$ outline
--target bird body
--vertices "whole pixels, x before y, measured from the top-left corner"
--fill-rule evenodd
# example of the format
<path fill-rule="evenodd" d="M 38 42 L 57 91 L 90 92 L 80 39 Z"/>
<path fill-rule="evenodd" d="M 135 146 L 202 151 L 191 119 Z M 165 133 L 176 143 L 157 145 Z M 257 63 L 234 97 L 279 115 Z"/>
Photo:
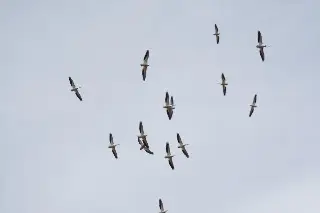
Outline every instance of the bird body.
<path fill-rule="evenodd" d="M 216 41 L 218 45 L 219 43 L 220 38 L 219 40 L 220 37 L 218 36 L 220 35 L 219 30 L 216 24 L 215 25 L 215 32 L 216 33 L 212 34 L 216 36 Z"/>
<path fill-rule="evenodd" d="M 74 91 L 76 95 L 81 102 L 82 100 L 82 98 L 79 92 L 79 89 L 82 87 L 80 86 L 77 87 L 74 82 L 72 78 L 70 76 L 69 78 L 69 82 L 72 88 L 71 90 L 73 93 Z"/>
<path fill-rule="evenodd" d="M 250 106 L 251 108 L 249 113 L 249 117 L 251 117 L 254 111 L 254 109 L 258 106 L 256 105 L 257 99 L 257 94 L 254 95 L 256 96 L 254 96 L 252 104 Z"/>
<path fill-rule="evenodd" d="M 170 93 L 166 92 L 165 99 L 165 105 L 162 107 L 166 109 L 167 115 L 169 119 L 170 120 L 171 120 L 173 113 L 173 109 L 175 109 L 174 100 L 172 95 L 169 99 L 169 94 Z"/>
<path fill-rule="evenodd" d="M 121 144 L 114 144 L 113 137 L 112 133 L 109 134 L 109 138 L 110 146 L 109 144 L 108 148 L 112 149 L 112 152 L 115 158 L 116 158 L 117 160 L 118 156 L 116 149 L 116 145 L 117 146 Z"/>
<path fill-rule="evenodd" d="M 149 50 L 147 50 L 144 57 L 142 65 L 141 63 L 140 65 L 142 68 L 142 72 L 143 82 L 144 80 L 145 82 L 147 69 L 149 65 L 148 63 L 149 55 Z"/>

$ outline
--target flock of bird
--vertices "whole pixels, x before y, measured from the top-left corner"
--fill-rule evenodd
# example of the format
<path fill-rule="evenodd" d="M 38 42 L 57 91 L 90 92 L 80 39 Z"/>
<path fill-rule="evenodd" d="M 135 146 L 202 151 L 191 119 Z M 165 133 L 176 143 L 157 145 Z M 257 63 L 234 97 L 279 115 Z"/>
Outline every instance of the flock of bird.
<path fill-rule="evenodd" d="M 140 146 L 140 150 L 143 150 L 149 154 L 153 155 L 154 154 L 150 149 L 150 147 L 147 141 L 147 136 L 144 131 L 143 123 L 140 120 L 139 125 L 139 130 L 140 134 L 138 136 L 138 142 Z M 165 97 L 165 103 L 163 107 L 166 111 L 169 120 L 173 119 L 172 118 L 175 107 L 173 96 L 170 96 L 168 92 L 166 92 Z M 142 68 L 142 78 L 145 82 L 148 66 L 149 66 L 148 62 L 149 56 L 149 50 L 147 50 L 144 56 L 143 61 L 140 65 Z M 263 62 L 265 59 L 264 48 L 268 46 L 262 42 L 262 36 L 260 31 L 258 31 L 258 43 L 255 47 L 259 49 L 260 56 Z M 173 171 L 174 169 L 173 157 L 176 155 L 171 154 L 169 142 L 166 142 L 165 148 L 166 152 L 165 159 L 167 159 L 170 166 Z M 179 133 L 177 133 L 177 137 L 178 147 L 187 158 L 189 158 L 189 155 L 186 149 L 187 144 L 184 144 Z M 108 146 L 112 151 L 115 158 L 118 159 L 118 155 L 115 147 L 121 144 L 114 144 L 114 139 L 112 133 L 109 133 L 109 139 L 110 145 Z M 72 88 L 71 91 L 75 93 L 79 100 L 81 101 L 83 100 L 79 92 L 80 86 L 76 86 L 72 78 L 69 76 L 69 81 Z M 228 82 L 227 84 L 226 79 L 224 73 L 221 73 L 221 82 L 217 83 L 222 86 L 224 96 L 226 95 Z M 250 104 L 250 108 L 249 117 L 251 117 L 254 111 L 257 106 L 256 104 L 257 100 L 257 94 L 255 94 L 253 100 L 252 104 Z M 215 23 L 215 33 L 213 34 L 216 38 L 216 42 L 218 45 L 220 40 L 220 36 L 219 29 Z M 165 210 L 161 199 L 159 199 L 159 203 L 160 213 L 165 213 L 169 210 Z"/>

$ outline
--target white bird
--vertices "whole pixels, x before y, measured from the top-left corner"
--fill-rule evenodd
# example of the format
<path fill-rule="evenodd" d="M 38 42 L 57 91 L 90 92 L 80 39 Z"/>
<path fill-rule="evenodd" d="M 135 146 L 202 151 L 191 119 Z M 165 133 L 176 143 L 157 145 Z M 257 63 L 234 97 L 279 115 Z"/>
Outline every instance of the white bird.
<path fill-rule="evenodd" d="M 112 149 L 112 152 L 115 158 L 118 159 L 118 156 L 115 148 L 117 148 L 115 147 L 121 144 L 114 144 L 112 132 L 111 134 L 110 132 L 109 137 L 110 145 L 107 147 Z"/>
<path fill-rule="evenodd" d="M 80 86 L 76 87 L 74 83 L 74 82 L 71 77 L 69 77 L 69 81 L 72 88 L 71 90 L 73 93 L 74 91 L 77 97 L 78 97 L 81 102 L 82 100 L 82 98 L 78 90 L 78 89 L 82 87 Z"/>
<path fill-rule="evenodd" d="M 146 152 L 153 155 L 154 153 L 151 151 L 147 142 L 146 139 L 142 139 L 138 138 L 138 142 L 140 145 L 140 150 L 144 149 L 145 151 Z"/>
<path fill-rule="evenodd" d="M 220 33 L 217 31 L 219 31 L 217 26 L 215 23 L 215 32 L 216 33 L 212 34 L 216 36 L 216 41 L 218 45 L 219 43 L 219 37 Z"/>
<path fill-rule="evenodd" d="M 166 142 L 166 150 L 167 156 L 166 154 L 165 158 L 168 159 L 169 164 L 172 169 L 173 171 L 174 169 L 174 165 L 172 159 L 175 155 L 172 155 L 170 151 L 170 147 L 169 142 Z"/>
<path fill-rule="evenodd" d="M 169 120 L 171 120 L 173 113 L 173 109 L 175 109 L 174 100 L 173 101 L 173 96 L 170 97 L 172 98 L 169 98 L 169 97 L 169 93 L 167 92 L 166 91 L 165 100 L 165 105 L 162 107 L 165 108 L 168 116 Z M 170 103 L 169 100 L 170 99 Z"/>
<path fill-rule="evenodd" d="M 160 212 L 158 213 L 165 213 L 169 210 L 164 210 L 164 208 L 163 203 L 161 199 L 159 199 L 159 204 Z"/>
<path fill-rule="evenodd" d="M 262 61 L 266 60 L 265 59 L 264 48 L 268 46 L 263 44 L 262 36 L 260 31 L 258 31 L 258 45 L 255 46 L 259 49 L 259 51 Z"/>
<path fill-rule="evenodd" d="M 177 140 L 179 144 L 178 148 L 180 148 L 186 157 L 189 158 L 189 155 L 186 149 L 185 150 L 185 146 L 190 145 L 188 144 L 183 144 L 182 140 L 179 133 L 177 133 Z"/>
<path fill-rule="evenodd" d="M 148 63 L 149 55 L 149 50 L 147 50 L 144 57 L 142 65 L 141 63 L 140 65 L 142 68 L 142 72 L 143 82 L 144 80 L 145 82 L 147 69 L 149 65 Z"/>
<path fill-rule="evenodd" d="M 250 109 L 249 117 L 251 117 L 254 111 L 254 108 L 258 107 L 256 105 L 257 98 L 257 94 L 255 94 L 253 101 L 254 102 L 250 105 L 251 107 L 251 111 Z"/>
<path fill-rule="evenodd" d="M 227 92 L 226 87 L 228 84 L 226 81 L 226 79 L 223 73 L 222 73 L 221 77 L 222 81 L 223 82 L 217 84 L 220 84 L 222 86 L 223 90 L 224 97 L 226 94 L 226 90 Z"/>

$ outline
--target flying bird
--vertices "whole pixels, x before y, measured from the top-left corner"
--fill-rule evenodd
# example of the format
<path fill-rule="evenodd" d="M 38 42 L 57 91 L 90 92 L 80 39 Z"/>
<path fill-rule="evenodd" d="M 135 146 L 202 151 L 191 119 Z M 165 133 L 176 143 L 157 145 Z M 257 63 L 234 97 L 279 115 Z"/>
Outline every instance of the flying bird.
<path fill-rule="evenodd" d="M 142 68 L 142 72 L 143 82 L 144 80 L 145 82 L 147 69 L 149 65 L 148 63 L 149 55 L 149 50 L 147 50 L 144 57 L 142 65 L 141 63 L 140 65 Z"/>
<path fill-rule="evenodd" d="M 223 73 L 221 75 L 222 82 L 217 84 L 220 84 L 222 86 L 223 90 L 224 97 L 226 95 L 226 91 L 227 91 L 226 87 L 228 84 L 226 81 L 226 79 Z"/>
<path fill-rule="evenodd" d="M 219 37 L 220 33 L 217 31 L 219 31 L 217 26 L 215 23 L 215 32 L 216 33 L 212 34 L 216 36 L 216 41 L 218 45 L 219 43 Z"/>
<path fill-rule="evenodd" d="M 115 147 L 121 144 L 114 144 L 112 132 L 111 134 L 110 132 L 109 137 L 110 145 L 107 147 L 112 149 L 112 152 L 115 158 L 118 159 L 118 156 L 115 148 L 117 148 Z"/>
<path fill-rule="evenodd" d="M 167 115 L 169 119 L 170 120 L 171 120 L 173 113 L 173 109 L 175 109 L 174 100 L 172 95 L 169 99 L 169 94 L 170 93 L 166 92 L 165 99 L 165 105 L 162 107 L 166 109 Z"/>
<path fill-rule="evenodd" d="M 251 117 L 254 111 L 254 108 L 258 107 L 256 105 L 257 98 L 257 94 L 256 93 L 253 99 L 253 103 L 249 106 L 251 106 L 251 111 L 250 109 L 249 117 Z"/>
<path fill-rule="evenodd" d="M 138 138 L 138 142 L 140 145 L 140 150 L 144 149 L 145 151 L 146 152 L 153 155 L 154 154 L 150 149 L 147 143 L 146 139 L 142 139 Z"/>
<path fill-rule="evenodd" d="M 259 50 L 260 55 L 263 62 L 265 59 L 264 48 L 268 46 L 264 44 L 263 45 L 262 35 L 260 31 L 258 31 L 258 45 L 256 46 Z"/>
<path fill-rule="evenodd" d="M 82 100 L 82 98 L 78 90 L 80 90 L 78 89 L 82 87 L 80 86 L 76 87 L 74 82 L 72 78 L 70 77 L 69 76 L 69 81 L 72 88 L 71 90 L 73 93 L 74 91 L 76 95 L 81 102 Z"/>
<path fill-rule="evenodd" d="M 159 199 L 159 204 L 160 212 L 158 213 L 165 213 L 169 210 L 164 210 L 164 208 L 163 203 L 161 199 Z"/>
<path fill-rule="evenodd" d="M 179 133 L 177 133 L 177 140 L 179 144 L 178 148 L 180 148 L 186 157 L 189 158 L 189 155 L 186 149 L 185 150 L 185 146 L 190 145 L 188 144 L 183 144 L 182 140 Z"/>
<path fill-rule="evenodd" d="M 166 142 L 166 150 L 167 156 L 166 154 L 165 158 L 168 159 L 169 164 L 172 169 L 173 171 L 174 169 L 174 165 L 172 159 L 175 155 L 172 155 L 170 151 L 170 147 L 169 142 Z"/>

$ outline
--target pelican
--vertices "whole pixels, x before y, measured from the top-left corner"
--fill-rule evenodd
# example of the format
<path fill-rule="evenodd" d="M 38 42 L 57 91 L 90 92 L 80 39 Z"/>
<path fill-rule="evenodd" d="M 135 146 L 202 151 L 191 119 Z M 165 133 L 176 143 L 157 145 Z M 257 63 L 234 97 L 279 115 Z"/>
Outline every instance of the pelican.
<path fill-rule="evenodd" d="M 216 41 L 218 45 L 219 43 L 219 37 L 220 33 L 218 32 L 218 28 L 216 24 L 215 25 L 215 32 L 216 33 L 212 34 L 216 36 Z"/>
<path fill-rule="evenodd" d="M 224 97 L 226 94 L 226 87 L 228 84 L 226 81 L 226 79 L 223 73 L 221 75 L 222 82 L 217 84 L 220 84 L 222 86 L 223 90 Z"/>
<path fill-rule="evenodd" d="M 254 102 L 250 105 L 251 107 L 251 109 L 249 115 L 250 118 L 253 113 L 254 111 L 254 108 L 258 107 L 256 105 L 257 98 L 257 94 L 255 94 L 253 101 Z"/>
<path fill-rule="evenodd" d="M 143 140 L 142 142 L 140 138 L 138 138 L 138 143 L 139 143 L 141 147 L 140 146 L 140 150 L 144 149 L 145 151 L 146 152 L 153 155 L 154 154 L 149 148 L 149 146 L 146 140 L 147 139 L 141 139 Z"/>
<path fill-rule="evenodd" d="M 166 151 L 167 155 L 164 157 L 168 159 L 169 164 L 172 169 L 173 171 L 174 169 L 174 165 L 172 159 L 175 155 L 172 155 L 170 151 L 170 147 L 169 142 L 166 142 Z"/>
<path fill-rule="evenodd" d="M 118 159 L 118 156 L 115 148 L 117 148 L 115 147 L 121 144 L 114 144 L 112 132 L 111 134 L 110 132 L 109 137 L 110 145 L 107 147 L 112 149 L 112 152 L 115 158 Z"/>
<path fill-rule="evenodd" d="M 159 199 L 159 204 L 160 212 L 158 213 L 165 213 L 169 210 L 164 210 L 163 203 L 161 199 Z"/>
<path fill-rule="evenodd" d="M 82 98 L 78 90 L 78 89 L 82 87 L 80 86 L 76 87 L 74 83 L 74 82 L 71 77 L 69 77 L 69 81 L 72 88 L 71 90 L 73 93 L 74 91 L 77 97 L 78 97 L 81 102 L 82 100 Z"/>
<path fill-rule="evenodd" d="M 265 60 L 264 49 L 264 48 L 268 46 L 263 44 L 262 36 L 260 31 L 258 31 L 258 45 L 256 46 L 259 50 L 260 55 L 263 62 Z"/>
<path fill-rule="evenodd" d="M 146 77 L 146 72 L 149 65 L 148 63 L 149 55 L 149 50 L 147 50 L 144 57 L 142 65 L 141 63 L 140 65 L 142 68 L 142 73 L 143 81 L 145 81 Z"/>
<path fill-rule="evenodd" d="M 147 136 L 144 132 L 144 130 L 143 125 L 141 120 L 139 124 L 139 129 L 140 135 L 138 135 L 139 140 L 141 138 L 142 139 L 146 139 Z"/>
<path fill-rule="evenodd" d="M 182 151 L 187 158 L 189 158 L 189 155 L 185 148 L 185 146 L 190 145 L 188 144 L 183 144 L 182 140 L 179 133 L 177 133 L 177 140 L 179 144 L 178 148 L 181 148 Z"/>
<path fill-rule="evenodd" d="M 173 109 L 175 109 L 174 100 L 172 95 L 171 98 L 169 98 L 169 97 L 169 93 L 167 92 L 166 91 L 165 100 L 165 105 L 162 107 L 165 108 L 168 116 L 169 120 L 171 120 L 173 113 Z M 169 100 L 170 99 L 170 103 Z"/>

